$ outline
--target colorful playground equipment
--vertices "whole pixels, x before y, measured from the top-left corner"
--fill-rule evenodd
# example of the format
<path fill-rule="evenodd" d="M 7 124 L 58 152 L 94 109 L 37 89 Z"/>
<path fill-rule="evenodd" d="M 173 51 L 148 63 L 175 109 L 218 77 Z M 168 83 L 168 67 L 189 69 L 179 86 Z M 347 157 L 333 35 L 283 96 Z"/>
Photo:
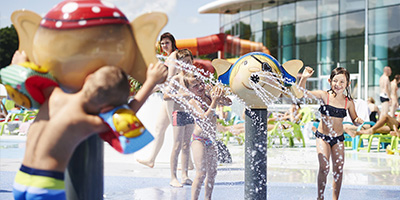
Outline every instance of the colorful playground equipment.
<path fill-rule="evenodd" d="M 219 34 L 209 35 L 209 36 L 187 39 L 182 39 L 176 40 L 177 47 L 181 49 L 182 48 L 186 48 L 192 51 L 192 55 L 204 55 L 214 53 L 220 51 L 230 53 L 236 55 L 243 55 L 247 53 L 256 51 L 265 53 L 270 55 L 270 52 L 262 43 L 238 38 L 228 34 L 220 33 Z"/>

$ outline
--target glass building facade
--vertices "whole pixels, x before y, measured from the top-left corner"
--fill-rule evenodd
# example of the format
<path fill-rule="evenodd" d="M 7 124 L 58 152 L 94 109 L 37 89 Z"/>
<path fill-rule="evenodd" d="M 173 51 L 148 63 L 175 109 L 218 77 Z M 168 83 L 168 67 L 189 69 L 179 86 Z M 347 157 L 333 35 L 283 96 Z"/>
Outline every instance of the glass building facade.
<path fill-rule="evenodd" d="M 383 72 L 383 67 L 391 66 L 393 72 L 390 78 L 392 81 L 394 74 L 400 74 L 400 0 L 315 0 L 281 1 L 252 1 L 245 3 L 238 3 L 238 1 L 232 1 L 232 5 L 225 4 L 217 9 L 220 14 L 220 32 L 232 35 L 236 37 L 262 43 L 269 49 L 271 54 L 282 63 L 292 59 L 300 59 L 307 65 L 319 70 L 313 75 L 321 77 L 329 75 L 332 69 L 339 66 L 344 67 L 352 74 L 360 73 L 361 86 L 365 87 L 365 70 L 368 70 L 368 96 L 378 97 L 379 89 L 379 79 Z M 225 58 L 237 57 L 242 56 L 225 53 Z M 323 88 L 318 83 L 315 87 Z M 361 97 L 365 98 L 364 91 Z"/>

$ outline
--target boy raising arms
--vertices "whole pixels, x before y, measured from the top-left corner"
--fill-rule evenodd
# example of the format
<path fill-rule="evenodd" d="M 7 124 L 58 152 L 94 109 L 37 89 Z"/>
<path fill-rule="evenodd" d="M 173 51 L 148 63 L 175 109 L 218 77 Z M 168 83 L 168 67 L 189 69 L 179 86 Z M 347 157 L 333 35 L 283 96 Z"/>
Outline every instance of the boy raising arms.
<path fill-rule="evenodd" d="M 73 94 L 68 94 L 64 92 L 58 87 L 49 87 L 44 90 L 44 95 L 48 97 L 46 101 L 42 104 L 35 120 L 28 131 L 25 154 L 22 165 L 15 178 L 13 189 L 14 198 L 18 200 L 21 199 L 28 199 L 40 197 L 43 199 L 65 199 L 64 182 L 64 172 L 75 149 L 79 144 L 93 134 L 97 134 L 109 131 L 108 127 L 98 115 L 99 113 L 108 111 L 115 107 L 126 103 L 129 95 L 129 83 L 126 75 L 120 68 L 107 66 L 99 69 L 87 77 L 82 89 L 78 92 Z M 160 63 L 149 66 L 145 83 L 133 101 L 129 105 L 132 110 L 136 112 L 150 94 L 147 94 L 155 85 L 164 81 L 168 70 Z"/>

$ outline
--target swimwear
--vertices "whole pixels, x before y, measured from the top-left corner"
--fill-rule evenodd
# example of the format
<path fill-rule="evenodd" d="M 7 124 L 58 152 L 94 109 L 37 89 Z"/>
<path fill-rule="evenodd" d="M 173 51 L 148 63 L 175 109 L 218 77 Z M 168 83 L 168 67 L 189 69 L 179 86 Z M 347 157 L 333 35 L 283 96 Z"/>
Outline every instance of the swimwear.
<path fill-rule="evenodd" d="M 380 96 L 380 100 L 382 104 L 383 103 L 387 101 L 388 103 L 389 99 L 390 98 L 387 98 Z"/>
<path fill-rule="evenodd" d="M 344 139 L 344 135 L 336 136 L 338 137 L 333 137 L 326 135 L 325 135 L 321 133 L 317 130 L 315 134 L 316 138 L 320 138 L 327 142 L 331 147 L 333 146 L 339 142 L 343 142 L 345 138 Z"/>
<path fill-rule="evenodd" d="M 380 93 L 380 99 L 381 103 L 383 103 L 390 100 L 388 95 L 385 93 Z"/>
<path fill-rule="evenodd" d="M 16 175 L 15 180 L 13 186 L 13 194 L 15 200 L 34 200 L 32 199 L 64 200 L 66 199 L 65 190 L 64 177 L 64 173 L 61 172 L 44 170 L 35 169 L 22 165 Z"/>
<path fill-rule="evenodd" d="M 319 109 L 319 112 L 324 115 L 332 117 L 343 118 L 347 116 L 346 110 L 347 104 L 347 98 L 346 96 L 345 108 L 337 108 L 333 106 L 329 105 L 329 93 L 328 95 L 327 104 L 325 105 L 321 105 Z"/>
<path fill-rule="evenodd" d="M 370 113 L 369 117 L 370 121 L 377 122 L 378 116 L 378 112 L 376 111 L 374 111 Z"/>
<path fill-rule="evenodd" d="M 174 111 L 172 114 L 173 122 L 173 126 L 183 126 L 187 125 L 194 124 L 194 120 L 190 113 L 183 111 Z"/>
<path fill-rule="evenodd" d="M 192 134 L 192 139 L 194 140 L 192 141 L 197 140 L 201 142 L 207 147 L 208 147 L 212 145 L 212 141 L 208 138 L 203 138 L 205 137 L 198 136 L 194 134 Z"/>

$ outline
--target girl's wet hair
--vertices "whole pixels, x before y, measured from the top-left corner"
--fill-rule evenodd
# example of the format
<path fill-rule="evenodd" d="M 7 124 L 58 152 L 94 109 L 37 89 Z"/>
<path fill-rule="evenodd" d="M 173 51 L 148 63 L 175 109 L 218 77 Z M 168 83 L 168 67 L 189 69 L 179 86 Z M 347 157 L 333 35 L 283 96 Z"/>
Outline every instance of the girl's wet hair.
<path fill-rule="evenodd" d="M 178 60 L 180 60 L 186 57 L 190 57 L 193 62 L 193 58 L 194 60 L 192 53 L 189 49 L 185 48 L 186 49 L 181 49 L 177 51 L 176 58 Z"/>
<path fill-rule="evenodd" d="M 330 76 L 330 80 L 334 80 L 333 79 L 336 75 L 343 74 L 345 75 L 347 83 L 346 90 L 346 94 L 345 94 L 348 99 L 350 100 L 354 99 L 351 96 L 350 91 L 349 93 L 350 76 L 349 72 L 344 68 L 342 67 L 338 67 L 334 69 L 333 69 Z M 334 95 L 334 96 L 338 95 L 331 89 L 328 90 L 328 92 L 331 91 Z"/>
<path fill-rule="evenodd" d="M 163 33 L 160 37 L 160 39 L 159 42 L 160 40 L 159 46 L 160 44 L 160 49 L 162 50 L 161 46 L 161 42 L 164 38 L 168 38 L 171 41 L 172 45 L 172 51 L 174 51 L 178 49 L 176 45 L 176 41 L 174 37 L 171 33 L 167 32 Z"/>

